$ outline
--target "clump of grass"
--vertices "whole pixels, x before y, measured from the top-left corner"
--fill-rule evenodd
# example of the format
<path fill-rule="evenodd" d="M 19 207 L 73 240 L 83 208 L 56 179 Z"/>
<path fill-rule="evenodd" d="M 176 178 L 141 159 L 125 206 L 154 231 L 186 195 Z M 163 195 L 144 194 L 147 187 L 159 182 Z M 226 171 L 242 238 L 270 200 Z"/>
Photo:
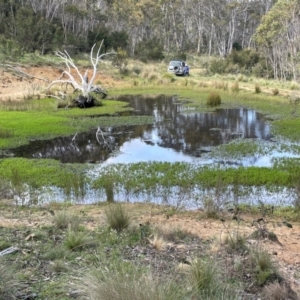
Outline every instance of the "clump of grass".
<path fill-rule="evenodd" d="M 299 84 L 296 82 L 292 82 L 290 86 L 290 89 L 293 90 L 299 90 L 300 88 Z"/>
<path fill-rule="evenodd" d="M 239 74 L 237 78 L 237 81 L 242 82 L 244 81 L 244 76 L 241 74 Z"/>
<path fill-rule="evenodd" d="M 151 81 L 157 80 L 158 78 L 157 74 L 153 72 L 151 72 L 148 76 L 148 80 Z"/>
<path fill-rule="evenodd" d="M 231 87 L 231 91 L 236 93 L 239 92 L 239 82 L 237 81 L 235 81 Z"/>
<path fill-rule="evenodd" d="M 214 84 L 213 84 L 216 89 L 219 89 L 228 90 L 228 83 L 224 81 L 215 81 Z"/>
<path fill-rule="evenodd" d="M 14 295 L 17 284 L 16 280 L 14 278 L 12 270 L 0 260 L 0 299 L 10 300 L 11 299 L 16 299 Z"/>
<path fill-rule="evenodd" d="M 166 73 L 162 75 L 162 78 L 166 80 L 166 81 L 173 82 L 175 81 L 175 76 L 171 73 Z"/>
<path fill-rule="evenodd" d="M 14 136 L 13 132 L 11 130 L 0 128 L 0 138 L 9 138 Z"/>
<path fill-rule="evenodd" d="M 174 243 L 180 243 L 184 241 L 192 240 L 197 237 L 197 236 L 188 231 L 181 228 L 174 228 L 172 227 L 164 228 L 161 227 L 157 229 L 159 233 L 165 239 L 169 242 Z"/>
<path fill-rule="evenodd" d="M 256 83 L 255 86 L 255 93 L 257 94 L 261 93 L 261 89 L 260 85 Z"/>
<path fill-rule="evenodd" d="M 190 273 L 188 277 L 190 282 L 194 289 L 202 291 L 209 291 L 213 290 L 216 286 L 215 284 L 218 282 L 216 268 L 212 261 L 196 258 L 192 260 L 191 265 Z"/>
<path fill-rule="evenodd" d="M 151 246 L 156 250 L 161 251 L 166 249 L 167 245 L 167 243 L 162 236 L 159 236 L 156 232 L 153 236 L 153 237 L 148 239 Z"/>
<path fill-rule="evenodd" d="M 268 281 L 273 280 L 280 279 L 280 277 L 276 268 L 272 260 L 270 255 L 264 250 L 260 249 L 256 249 L 251 251 L 250 258 L 251 263 L 253 271 L 254 271 L 255 277 L 257 284 L 262 286 L 268 282 Z"/>
<path fill-rule="evenodd" d="M 272 88 L 272 94 L 275 96 L 279 95 L 279 89 L 278 88 L 274 88 L 273 90 Z"/>
<path fill-rule="evenodd" d="M 217 204 L 212 197 L 205 197 L 203 200 L 203 207 L 206 217 L 212 219 L 218 219 L 219 217 L 218 205 Z"/>
<path fill-rule="evenodd" d="M 267 300 L 275 300 L 288 299 L 286 298 L 287 294 L 286 287 L 277 282 L 273 283 L 271 283 L 265 286 L 263 290 L 263 293 Z"/>
<path fill-rule="evenodd" d="M 247 250 L 248 248 L 246 244 L 246 238 L 238 233 L 236 232 L 229 232 L 226 234 L 221 236 L 221 242 L 225 245 L 227 246 L 227 250 L 229 253 L 234 252 L 243 252 Z"/>
<path fill-rule="evenodd" d="M 1 251 L 10 247 L 11 247 L 11 243 L 7 241 L 1 240 L 0 241 L 0 251 Z"/>
<path fill-rule="evenodd" d="M 120 232 L 125 229 L 129 227 L 131 219 L 131 218 L 127 212 L 126 213 L 122 205 L 118 203 L 114 203 L 116 204 L 110 204 L 105 210 L 105 214 L 106 220 L 111 229 L 115 230 L 118 232 Z"/>
<path fill-rule="evenodd" d="M 151 273 L 142 273 L 141 270 L 128 263 L 114 263 L 114 264 L 105 268 L 102 267 L 94 270 L 88 274 L 85 275 L 80 281 L 80 290 L 83 290 L 82 299 L 120 300 L 129 299 L 147 300 L 152 299 L 156 299 L 165 300 L 170 299 L 175 300 L 184 299 L 183 293 L 185 292 L 184 288 L 173 281 L 172 280 L 165 282 L 161 280 L 155 280 Z"/>
<path fill-rule="evenodd" d="M 65 210 L 58 212 L 54 215 L 53 223 L 54 221 L 54 226 L 58 229 L 65 229 L 70 228 L 73 230 L 78 230 L 78 229 L 80 225 L 81 221 L 80 217 L 69 213 Z"/>
<path fill-rule="evenodd" d="M 219 94 L 215 92 L 211 92 L 208 96 L 207 101 L 207 105 L 210 106 L 217 106 L 221 104 L 221 98 Z"/>
<path fill-rule="evenodd" d="M 82 231 L 82 232 L 72 230 L 68 230 L 67 236 L 64 242 L 66 248 L 73 251 L 74 250 L 81 250 L 86 246 L 89 244 L 89 239 L 86 232 Z"/>
<path fill-rule="evenodd" d="M 54 247 L 53 247 L 47 252 L 43 255 L 44 259 L 50 260 L 53 261 L 57 260 L 61 260 L 65 258 L 67 254 L 67 250 L 64 247 L 58 246 Z"/>
<path fill-rule="evenodd" d="M 142 70 L 141 67 L 137 66 L 135 66 L 132 68 L 132 72 L 138 75 L 140 74 Z"/>

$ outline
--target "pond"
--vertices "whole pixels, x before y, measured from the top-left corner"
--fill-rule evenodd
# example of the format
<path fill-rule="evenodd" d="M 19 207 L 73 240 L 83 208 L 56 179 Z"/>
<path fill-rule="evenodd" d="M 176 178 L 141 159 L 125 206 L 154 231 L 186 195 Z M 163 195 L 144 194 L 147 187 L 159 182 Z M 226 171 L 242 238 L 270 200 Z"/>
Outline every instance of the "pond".
<path fill-rule="evenodd" d="M 151 98 L 146 98 L 139 96 L 124 97 L 134 109 L 131 113 L 137 115 L 152 115 L 155 121 L 150 125 L 144 125 L 113 127 L 109 127 L 97 129 L 67 137 L 61 137 L 45 141 L 33 141 L 26 145 L 11 150 L 13 156 L 31 158 L 52 158 L 57 159 L 64 163 L 129 163 L 145 161 L 191 162 L 197 160 L 207 163 L 213 162 L 207 154 L 213 147 L 231 142 L 234 138 L 267 140 L 271 140 L 270 127 L 263 115 L 253 110 L 245 108 L 219 109 L 209 113 L 202 113 L 189 111 L 179 102 L 177 97 L 160 96 Z M 259 159 L 247 159 L 242 163 L 256 165 L 269 163 L 264 159 Z"/>
<path fill-rule="evenodd" d="M 99 127 L 87 132 L 77 134 L 67 137 L 60 137 L 45 141 L 33 141 L 29 144 L 10 150 L 11 154 L 18 157 L 33 158 L 53 158 L 65 163 L 88 163 L 93 165 L 87 176 L 93 179 L 100 178 L 100 187 L 95 189 L 92 185 L 85 185 L 82 189 L 80 198 L 74 191 L 66 195 L 65 191 L 56 187 L 46 188 L 39 196 L 39 202 L 60 201 L 67 199 L 88 203 L 93 203 L 99 199 L 108 199 L 112 196 L 115 201 L 148 201 L 192 208 L 196 208 L 204 204 L 198 199 L 215 198 L 218 194 L 220 204 L 235 197 L 235 186 L 226 186 L 226 190 L 221 193 L 217 187 L 205 189 L 196 183 L 188 182 L 185 186 L 177 182 L 175 186 L 168 182 L 170 174 L 165 175 L 160 171 L 147 170 L 151 163 L 185 163 L 195 169 L 175 176 L 183 176 L 186 181 L 199 166 L 213 165 L 235 167 L 246 166 L 271 167 L 275 158 L 296 156 L 296 154 L 280 149 L 280 143 L 273 140 L 270 128 L 271 122 L 263 115 L 253 110 L 242 107 L 232 108 L 218 108 L 211 112 L 197 112 L 186 106 L 176 97 L 159 96 L 146 98 L 141 96 L 124 96 L 119 100 L 126 101 L 133 110 L 123 114 L 153 116 L 153 124 L 149 124 L 130 126 L 102 127 L 99 117 Z M 261 187 L 253 187 L 249 190 L 245 187 L 240 187 L 243 195 L 239 197 L 241 201 L 254 204 L 261 200 L 266 203 L 281 203 L 284 198 L 285 203 L 291 203 L 296 194 L 288 189 L 268 191 Z M 233 145 L 237 141 L 234 149 L 226 159 L 221 155 L 216 155 L 218 149 Z M 240 150 L 243 141 L 250 141 L 246 146 L 246 153 L 238 158 L 234 157 L 234 151 Z M 132 163 L 144 163 L 140 171 L 124 170 Z M 249 151 L 249 147 L 260 143 L 266 151 Z M 104 186 L 103 182 L 109 185 Z"/>

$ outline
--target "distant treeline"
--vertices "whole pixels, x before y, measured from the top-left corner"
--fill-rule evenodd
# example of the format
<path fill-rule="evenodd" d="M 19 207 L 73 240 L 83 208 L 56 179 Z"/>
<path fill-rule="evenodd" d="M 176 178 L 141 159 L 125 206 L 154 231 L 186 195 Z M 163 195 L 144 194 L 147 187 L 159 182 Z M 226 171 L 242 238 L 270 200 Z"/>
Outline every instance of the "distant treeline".
<path fill-rule="evenodd" d="M 165 53 L 171 53 L 179 55 L 183 53 L 193 53 L 218 56 L 224 59 L 234 52 L 246 49 L 257 52 L 260 61 L 265 60 L 265 65 L 260 67 L 257 72 L 264 76 L 286 79 L 298 79 L 299 60 L 299 22 L 300 2 L 295 0 L 179 0 L 48 0 L 0 0 L 0 48 L 2 55 L 12 58 L 25 52 L 37 52 L 44 54 L 60 49 L 79 52 L 88 52 L 93 44 L 104 40 L 104 51 L 121 49 L 126 52 L 128 56 L 146 59 L 162 59 Z M 228 69 L 236 69 L 233 65 Z"/>

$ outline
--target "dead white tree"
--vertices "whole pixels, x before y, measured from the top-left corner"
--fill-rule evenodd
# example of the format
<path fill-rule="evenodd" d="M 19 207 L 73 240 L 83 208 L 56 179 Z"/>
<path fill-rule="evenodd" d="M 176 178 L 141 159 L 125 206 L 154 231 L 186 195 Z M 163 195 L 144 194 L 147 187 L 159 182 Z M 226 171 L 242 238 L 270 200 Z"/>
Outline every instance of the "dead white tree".
<path fill-rule="evenodd" d="M 97 67 L 101 59 L 105 56 L 115 54 L 115 52 L 100 54 L 103 43 L 103 39 L 98 49 L 95 56 L 94 53 L 95 43 L 91 49 L 90 56 L 90 60 L 93 68 L 91 80 L 88 79 L 88 68 L 82 75 L 71 57 L 65 49 L 64 52 L 58 51 L 55 54 L 63 60 L 67 67 L 67 70 L 64 70 L 58 80 L 54 80 L 47 88 L 48 91 L 53 85 L 58 84 L 69 84 L 73 87 L 74 91 L 80 92 L 82 94 L 74 100 L 79 107 L 87 107 L 94 106 L 94 98 L 92 93 L 101 94 L 105 97 L 106 93 L 102 88 L 93 84 L 97 74 Z M 76 80 L 72 73 L 75 73 L 80 80 Z M 68 79 L 64 79 L 65 76 Z"/>

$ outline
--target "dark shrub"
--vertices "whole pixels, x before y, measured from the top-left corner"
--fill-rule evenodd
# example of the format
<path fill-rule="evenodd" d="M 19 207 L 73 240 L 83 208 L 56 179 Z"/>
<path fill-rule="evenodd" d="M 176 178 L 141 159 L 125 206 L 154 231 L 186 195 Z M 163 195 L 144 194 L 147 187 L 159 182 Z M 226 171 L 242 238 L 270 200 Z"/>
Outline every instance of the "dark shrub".
<path fill-rule="evenodd" d="M 212 106 L 217 106 L 221 104 L 221 99 L 220 95 L 216 92 L 211 92 L 208 97 L 207 100 L 207 105 Z"/>

